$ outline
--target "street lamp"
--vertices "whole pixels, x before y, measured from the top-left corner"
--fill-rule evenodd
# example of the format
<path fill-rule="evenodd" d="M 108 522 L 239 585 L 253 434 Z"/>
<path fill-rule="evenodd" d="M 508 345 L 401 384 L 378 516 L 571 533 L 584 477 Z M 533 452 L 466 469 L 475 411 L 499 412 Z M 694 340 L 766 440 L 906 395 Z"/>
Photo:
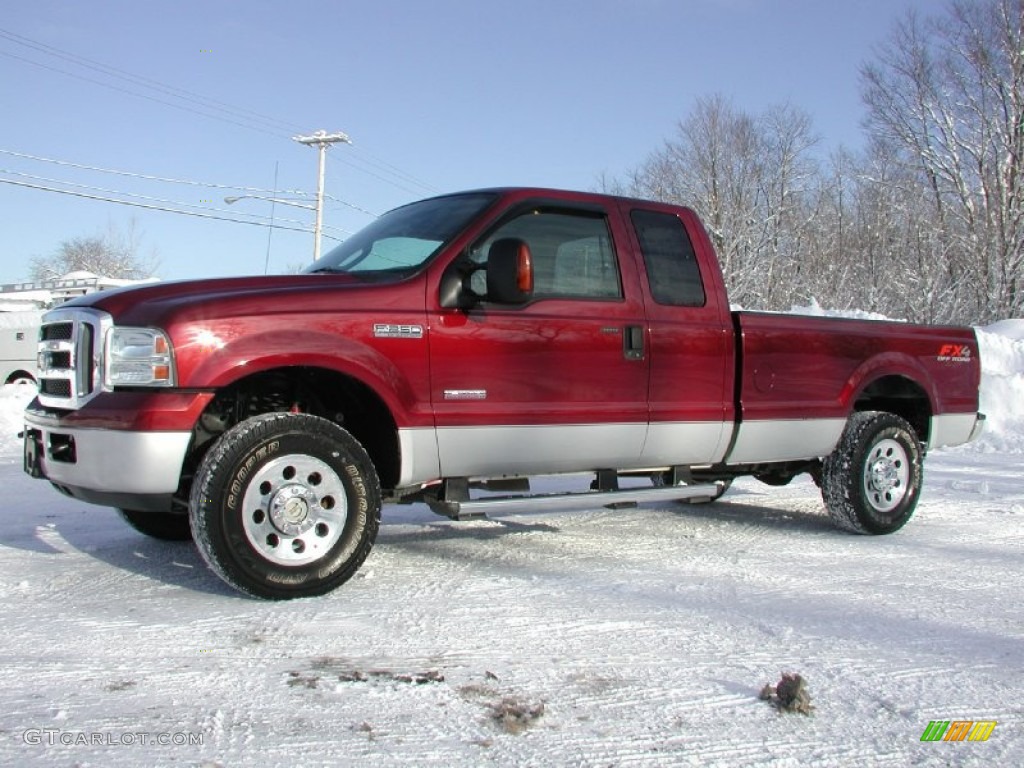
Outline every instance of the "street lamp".
<path fill-rule="evenodd" d="M 326 149 L 332 144 L 340 142 L 350 144 L 352 143 L 347 134 L 340 132 L 328 134 L 322 129 L 309 136 L 293 136 L 293 140 L 308 146 L 315 146 L 319 148 L 318 190 L 316 208 L 315 239 L 314 246 L 314 262 L 320 259 L 325 166 Z"/>
<path fill-rule="evenodd" d="M 238 196 L 230 196 L 224 198 L 224 202 L 229 205 L 244 199 L 255 199 L 267 201 L 277 204 L 282 204 L 309 210 L 316 210 L 316 206 L 306 204 L 300 201 L 253 195 L 242 195 Z"/>
<path fill-rule="evenodd" d="M 279 203 L 307 210 L 315 210 L 315 206 L 310 205 L 300 201 L 257 195 L 240 195 L 238 196 L 230 196 L 223 198 L 225 203 L 230 205 L 240 200 L 247 199 L 254 199 L 268 201 L 271 203 L 271 207 L 270 226 L 268 232 L 268 240 L 264 274 L 268 274 L 269 266 L 271 242 L 274 226 L 274 211 L 275 205 Z M 277 179 L 277 168 L 275 165 L 275 187 Z"/>

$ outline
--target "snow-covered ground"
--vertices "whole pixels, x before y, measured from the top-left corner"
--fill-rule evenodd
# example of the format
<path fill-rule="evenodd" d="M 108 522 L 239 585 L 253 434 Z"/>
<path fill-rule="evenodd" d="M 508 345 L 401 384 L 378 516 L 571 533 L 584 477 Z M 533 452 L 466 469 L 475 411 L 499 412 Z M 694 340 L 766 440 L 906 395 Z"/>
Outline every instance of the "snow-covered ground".
<path fill-rule="evenodd" d="M 387 507 L 375 550 L 355 579 L 327 597 L 282 603 L 248 600 L 221 586 L 190 545 L 160 543 L 135 533 L 109 510 L 72 501 L 22 474 L 17 433 L 27 393 L 10 386 L 0 391 L 0 595 L 0 764 L 74 766 L 464 766 L 701 766 L 1024 765 L 1024 408 L 1024 321 L 1009 321 L 980 332 L 988 431 L 979 444 L 929 455 L 922 503 L 908 527 L 890 537 L 857 537 L 832 529 L 814 486 L 804 478 L 777 490 L 744 480 L 714 506 L 647 504 L 636 509 L 507 514 L 488 521 L 449 522 L 420 507 Z M 811 716 L 779 713 L 757 695 L 785 671 L 804 676 L 815 708 Z M 987 742 L 921 742 L 931 720 L 995 720 Z"/>

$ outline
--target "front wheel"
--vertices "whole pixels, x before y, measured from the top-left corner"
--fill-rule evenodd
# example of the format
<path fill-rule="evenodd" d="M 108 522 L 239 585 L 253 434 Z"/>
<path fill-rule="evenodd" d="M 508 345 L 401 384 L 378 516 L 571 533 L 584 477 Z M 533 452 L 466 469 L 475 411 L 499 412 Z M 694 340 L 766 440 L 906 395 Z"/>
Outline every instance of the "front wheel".
<path fill-rule="evenodd" d="M 865 534 L 888 534 L 900 529 L 911 517 L 918 501 L 923 475 L 923 458 L 920 444 L 912 427 L 902 418 L 890 413 L 869 411 L 853 413 L 835 451 L 824 460 L 822 470 L 822 492 L 826 507 L 837 526 L 853 532 Z"/>
<path fill-rule="evenodd" d="M 190 516 L 197 547 L 209 566 L 226 582 L 241 591 L 261 598 L 282 599 L 319 595 L 333 590 L 351 577 L 369 554 L 379 527 L 381 492 L 374 468 L 364 449 L 347 431 L 331 421 L 307 414 L 271 413 L 247 419 L 226 432 L 206 454 L 195 477 L 190 498 Z"/>

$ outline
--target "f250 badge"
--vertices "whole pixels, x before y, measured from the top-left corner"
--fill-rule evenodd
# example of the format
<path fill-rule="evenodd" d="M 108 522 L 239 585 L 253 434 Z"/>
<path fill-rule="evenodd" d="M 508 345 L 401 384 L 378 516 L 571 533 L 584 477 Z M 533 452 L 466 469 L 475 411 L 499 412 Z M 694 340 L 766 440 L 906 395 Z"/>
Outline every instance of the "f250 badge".
<path fill-rule="evenodd" d="M 971 349 L 968 345 L 944 344 L 940 348 L 937 358 L 938 362 L 970 362 L 971 358 Z"/>
<path fill-rule="evenodd" d="M 376 338 L 394 338 L 417 339 L 423 338 L 424 332 L 423 326 L 419 325 L 393 324 L 379 323 L 373 325 L 373 333 Z"/>

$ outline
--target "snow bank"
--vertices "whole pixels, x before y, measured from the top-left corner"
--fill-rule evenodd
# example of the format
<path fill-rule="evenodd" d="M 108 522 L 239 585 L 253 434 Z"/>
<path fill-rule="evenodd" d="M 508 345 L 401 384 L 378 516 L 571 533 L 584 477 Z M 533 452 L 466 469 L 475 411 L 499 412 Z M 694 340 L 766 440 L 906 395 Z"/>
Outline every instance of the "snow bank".
<path fill-rule="evenodd" d="M 0 456 L 20 456 L 21 445 L 17 435 L 23 429 L 22 412 L 27 405 L 35 395 L 35 388 L 31 386 L 10 384 L 1 386 L 0 391 Z"/>
<path fill-rule="evenodd" d="M 982 364 L 982 378 L 980 398 L 980 410 L 987 415 L 985 430 L 977 441 L 964 449 L 989 453 L 1024 453 L 1024 319 L 1001 320 L 989 326 L 976 329 Z"/>
<path fill-rule="evenodd" d="M 793 305 L 788 314 L 793 314 L 824 317 L 837 317 L 867 320 L 890 320 L 901 322 L 906 321 L 891 318 L 879 313 L 862 310 L 832 310 L 823 308 L 813 296 L 807 306 Z"/>

